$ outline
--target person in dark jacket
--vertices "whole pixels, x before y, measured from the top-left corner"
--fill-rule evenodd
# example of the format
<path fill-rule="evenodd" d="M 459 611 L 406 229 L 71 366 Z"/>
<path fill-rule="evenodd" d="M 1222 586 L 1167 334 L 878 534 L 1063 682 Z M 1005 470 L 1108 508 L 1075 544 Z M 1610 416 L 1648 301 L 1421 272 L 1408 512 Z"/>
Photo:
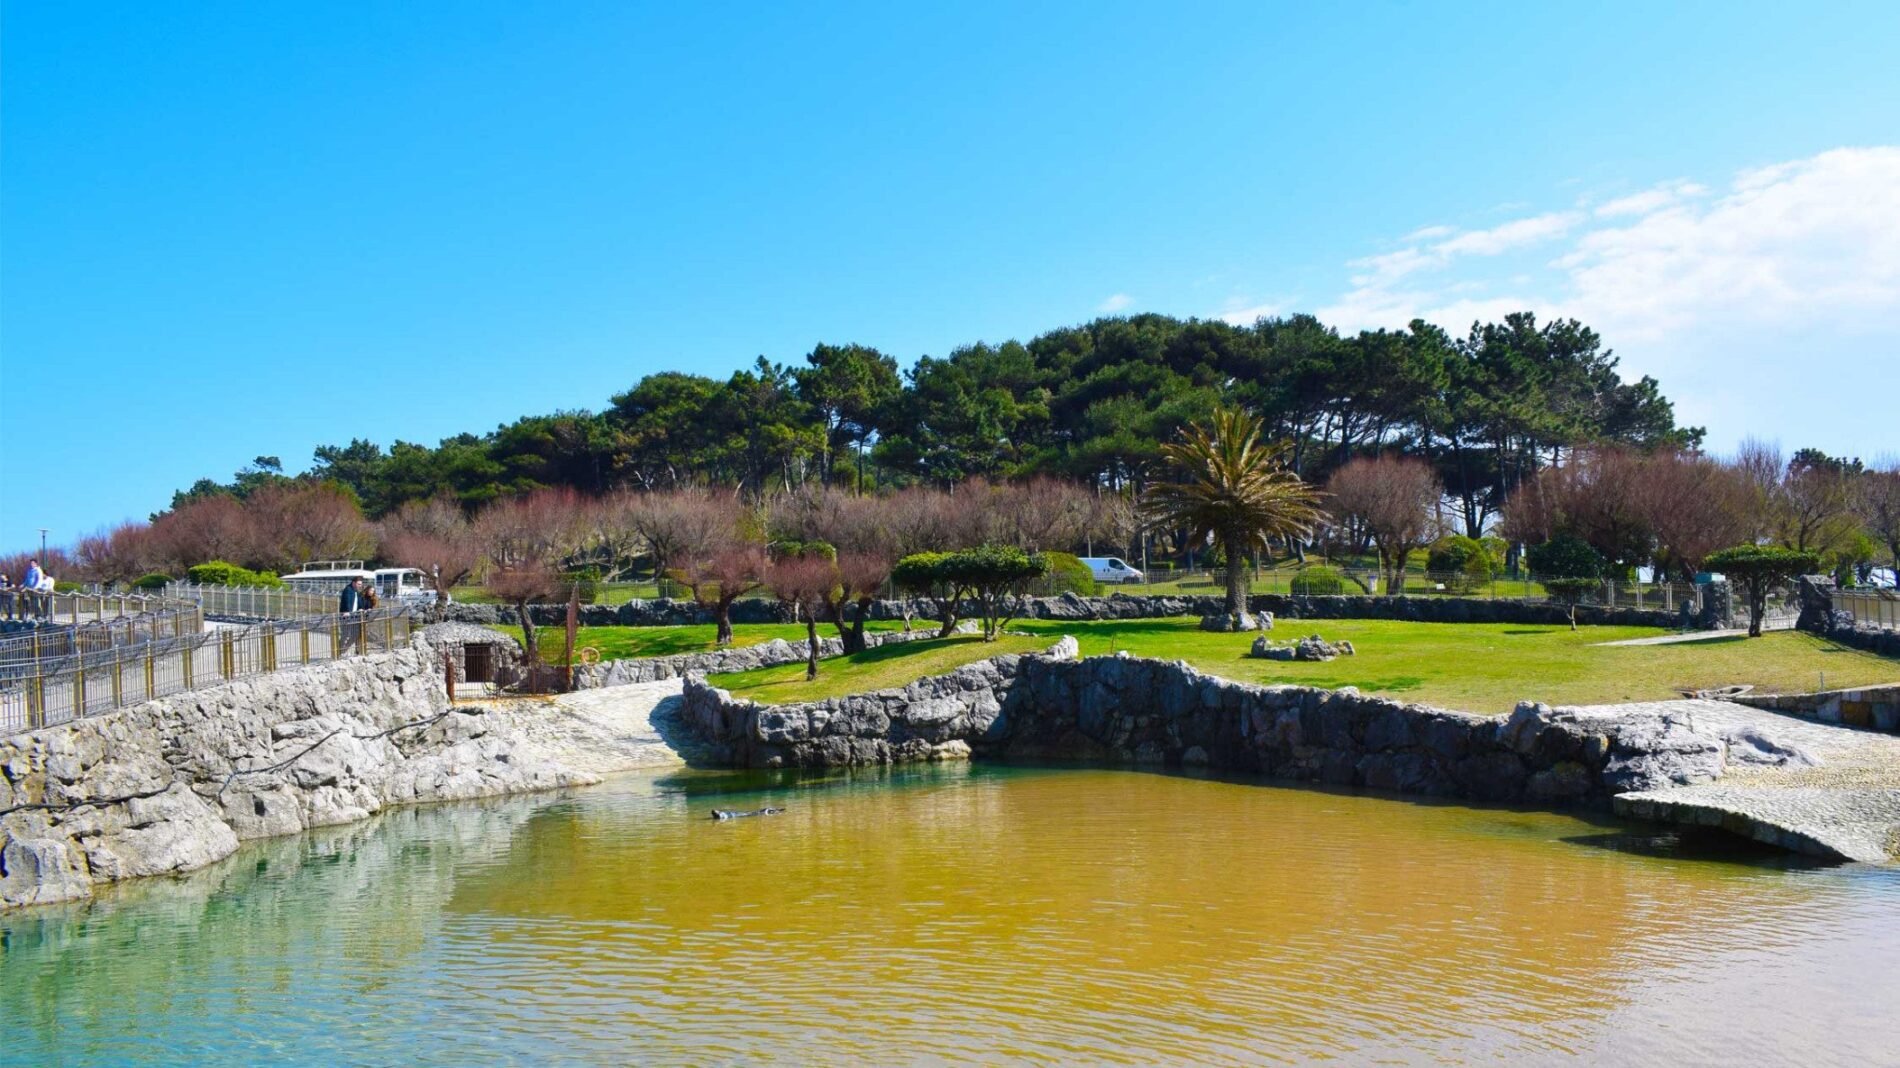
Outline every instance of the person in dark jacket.
<path fill-rule="evenodd" d="M 338 613 L 347 617 L 367 610 L 363 579 L 357 578 L 343 588 L 339 598 Z M 339 628 L 340 641 L 335 655 L 342 656 L 361 644 L 363 625 L 359 622 L 343 619 Z"/>

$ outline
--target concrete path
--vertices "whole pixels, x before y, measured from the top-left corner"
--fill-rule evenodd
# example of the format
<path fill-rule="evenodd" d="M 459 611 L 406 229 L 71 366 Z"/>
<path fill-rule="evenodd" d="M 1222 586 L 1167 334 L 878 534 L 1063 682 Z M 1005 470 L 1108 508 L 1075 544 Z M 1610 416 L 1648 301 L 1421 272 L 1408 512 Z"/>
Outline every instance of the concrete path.
<path fill-rule="evenodd" d="M 1613 799 L 1617 812 L 1631 817 L 1694 826 L 1712 826 L 1788 849 L 1830 859 L 1880 863 L 1900 860 L 1900 736 L 1807 720 L 1720 701 L 1684 700 L 1572 709 L 1582 714 L 1675 713 L 1687 715 L 1698 732 L 1730 739 L 1726 773 L 1712 782 L 1625 794 Z"/>
<path fill-rule="evenodd" d="M 508 716 L 529 742 L 554 763 L 598 775 L 645 768 L 682 765 L 695 749 L 676 720 L 681 684 L 678 679 L 657 682 L 614 686 L 537 699 L 510 699 L 487 706 L 493 711 Z"/>
<path fill-rule="evenodd" d="M 1747 636 L 1747 630 L 1743 628 L 1687 632 L 1648 637 L 1593 643 L 1596 646 L 1643 646 L 1688 643 Z"/>

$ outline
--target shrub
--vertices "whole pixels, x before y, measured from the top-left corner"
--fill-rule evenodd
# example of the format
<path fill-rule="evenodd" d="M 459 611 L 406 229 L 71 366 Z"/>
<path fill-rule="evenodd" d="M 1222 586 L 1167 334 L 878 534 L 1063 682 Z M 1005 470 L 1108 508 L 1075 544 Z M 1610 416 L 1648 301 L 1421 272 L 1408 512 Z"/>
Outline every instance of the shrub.
<path fill-rule="evenodd" d="M 1431 544 L 1428 554 L 1426 568 L 1435 578 L 1441 578 L 1452 589 L 1462 593 L 1487 584 L 1501 566 L 1501 559 L 1494 557 L 1489 546 L 1478 540 L 1462 535 L 1449 535 Z"/>
<path fill-rule="evenodd" d="M 1568 607 L 1570 628 L 1576 630 L 1576 607 L 1586 595 L 1596 589 L 1606 570 L 1605 562 L 1595 549 L 1577 537 L 1565 534 L 1530 548 L 1527 554 L 1527 560 L 1533 573 L 1539 578 L 1551 598 Z"/>
<path fill-rule="evenodd" d="M 1065 593 L 1074 593 L 1080 596 L 1094 596 L 1100 593 L 1100 586 L 1094 579 L 1092 570 L 1072 553 L 1048 552 L 1043 554 L 1050 566 L 1042 587 L 1045 596 L 1058 596 Z"/>
<path fill-rule="evenodd" d="M 1736 546 L 1710 554 L 1705 561 L 1705 566 L 1722 574 L 1744 590 L 1750 613 L 1749 637 L 1758 637 L 1767 595 L 1770 591 L 1818 568 L 1820 560 L 1817 554 L 1780 547 L 1748 544 Z"/>
<path fill-rule="evenodd" d="M 598 568 L 590 567 L 567 572 L 562 575 L 562 581 L 577 591 L 580 604 L 593 604 L 597 602 L 599 588 L 600 572 Z"/>
<path fill-rule="evenodd" d="M 1336 568 L 1325 565 L 1317 565 L 1301 569 L 1290 582 L 1291 594 L 1306 596 L 1322 596 L 1339 595 L 1344 592 L 1345 582 L 1341 572 Z"/>
<path fill-rule="evenodd" d="M 143 576 L 131 583 L 131 588 L 141 590 L 161 590 L 173 580 L 168 575 L 157 573 L 152 573 Z"/>
<path fill-rule="evenodd" d="M 254 571 L 226 561 L 219 560 L 193 566 L 188 569 L 187 577 L 190 582 L 202 585 L 283 587 L 284 583 L 276 574 Z"/>

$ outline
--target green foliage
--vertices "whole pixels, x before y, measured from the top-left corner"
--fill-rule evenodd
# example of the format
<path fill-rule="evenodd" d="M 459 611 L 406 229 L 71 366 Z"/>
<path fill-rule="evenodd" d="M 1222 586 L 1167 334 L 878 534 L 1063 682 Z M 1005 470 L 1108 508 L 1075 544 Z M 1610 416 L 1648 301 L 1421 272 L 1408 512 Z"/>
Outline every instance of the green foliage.
<path fill-rule="evenodd" d="M 1427 572 L 1443 576 L 1448 585 L 1461 592 L 1479 588 L 1488 583 L 1502 566 L 1502 554 L 1493 555 L 1492 547 L 1485 542 L 1496 542 L 1500 547 L 1503 543 L 1496 538 L 1483 541 L 1462 535 L 1451 535 L 1440 539 L 1429 547 L 1426 566 Z"/>
<path fill-rule="evenodd" d="M 131 588 L 141 590 L 161 590 L 172 580 L 170 576 L 157 573 L 152 573 L 141 577 L 131 583 Z"/>
<path fill-rule="evenodd" d="M 600 570 L 596 566 L 572 570 L 562 574 L 562 582 L 571 587 L 578 593 L 579 604 L 596 604 L 599 594 Z"/>
<path fill-rule="evenodd" d="M 432 444 L 398 441 L 385 448 L 361 439 L 317 448 L 309 476 L 288 475 L 278 457 L 259 457 L 224 482 L 206 478 L 179 494 L 180 501 L 210 495 L 246 496 L 262 487 L 302 476 L 333 480 L 354 492 L 372 518 L 410 501 L 446 493 L 467 507 L 543 486 L 568 486 L 593 495 L 616 487 L 667 488 L 691 482 L 737 485 L 756 494 L 807 478 L 855 485 L 858 452 L 870 445 L 866 486 L 1045 474 L 1098 480 L 1115 489 L 1148 483 L 1161 475 L 1162 446 L 1221 406 L 1246 410 L 1276 435 L 1292 435 L 1291 466 L 1314 480 L 1363 442 L 1341 440 L 1327 427 L 1390 427 L 1396 437 L 1443 442 L 1431 454 L 1474 529 L 1500 504 L 1506 486 L 1541 464 L 1553 445 L 1583 440 L 1648 447 L 1696 442 L 1701 431 L 1677 426 L 1670 403 L 1649 378 L 1625 383 L 1597 334 L 1575 321 L 1542 322 L 1523 313 L 1474 327 L 1461 339 L 1421 322 L 1401 331 L 1370 331 L 1346 337 L 1308 315 L 1238 325 L 1147 315 L 1106 317 L 1019 341 L 964 346 L 899 372 L 897 359 L 859 344 L 819 344 L 795 367 L 762 359 L 724 378 L 670 371 L 646 376 L 600 410 L 528 415 L 484 433 L 459 433 Z"/>
<path fill-rule="evenodd" d="M 1043 554 L 1029 554 L 1016 547 L 990 545 L 944 553 L 918 553 L 901 559 L 893 569 L 892 578 L 900 588 L 928 598 L 935 602 L 945 637 L 952 631 L 965 598 L 975 601 L 985 638 L 993 641 L 1009 618 L 1015 614 L 1034 582 L 1049 573 L 1049 559 Z"/>
<path fill-rule="evenodd" d="M 239 586 L 283 588 L 285 584 L 277 575 L 267 572 L 254 571 L 226 561 L 219 560 L 192 566 L 187 572 L 188 581 L 202 585 Z"/>
<path fill-rule="evenodd" d="M 1821 563 L 1818 554 L 1774 545 L 1751 545 L 1734 546 L 1711 554 L 1705 560 L 1705 567 L 1737 581 L 1761 578 L 1773 584 L 1785 582 L 1796 576 L 1816 571 Z"/>
<path fill-rule="evenodd" d="M 1048 574 L 1041 588 L 1045 595 L 1056 596 L 1066 593 L 1074 593 L 1080 596 L 1096 596 L 1100 591 L 1100 584 L 1095 581 L 1092 570 L 1077 557 L 1069 553 L 1055 552 L 1045 552 L 1044 556 L 1048 563 Z"/>
<path fill-rule="evenodd" d="M 782 539 L 771 542 L 768 546 L 768 553 L 774 559 L 784 559 L 800 557 L 814 557 L 835 562 L 837 558 L 837 549 L 828 542 L 817 540 L 803 542 L 790 539 Z"/>
<path fill-rule="evenodd" d="M 1301 569 L 1289 582 L 1290 593 L 1300 596 L 1335 596 L 1345 593 L 1345 580 L 1339 569 L 1326 565 L 1315 565 Z"/>
<path fill-rule="evenodd" d="M 1549 588 L 1551 580 L 1570 579 L 1600 580 L 1605 572 L 1605 562 L 1597 551 L 1581 539 L 1569 534 L 1562 534 L 1548 541 L 1532 547 L 1527 551 L 1527 562 L 1532 572 Z"/>

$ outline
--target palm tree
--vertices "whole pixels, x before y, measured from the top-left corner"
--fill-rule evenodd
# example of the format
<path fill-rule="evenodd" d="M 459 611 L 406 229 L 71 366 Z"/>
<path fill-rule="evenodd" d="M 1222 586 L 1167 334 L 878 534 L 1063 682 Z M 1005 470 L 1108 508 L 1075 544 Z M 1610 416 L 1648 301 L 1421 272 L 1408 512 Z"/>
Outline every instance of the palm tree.
<path fill-rule="evenodd" d="M 1262 443 L 1260 420 L 1238 409 L 1216 408 L 1208 426 L 1189 425 L 1179 442 L 1162 446 L 1162 456 L 1181 475 L 1181 481 L 1155 483 L 1142 497 L 1143 516 L 1156 525 L 1188 528 L 1191 540 L 1211 535 L 1225 554 L 1228 613 L 1244 626 L 1246 613 L 1245 554 L 1273 537 L 1306 536 L 1322 517 L 1317 505 L 1319 494 L 1279 461 L 1285 446 Z"/>

